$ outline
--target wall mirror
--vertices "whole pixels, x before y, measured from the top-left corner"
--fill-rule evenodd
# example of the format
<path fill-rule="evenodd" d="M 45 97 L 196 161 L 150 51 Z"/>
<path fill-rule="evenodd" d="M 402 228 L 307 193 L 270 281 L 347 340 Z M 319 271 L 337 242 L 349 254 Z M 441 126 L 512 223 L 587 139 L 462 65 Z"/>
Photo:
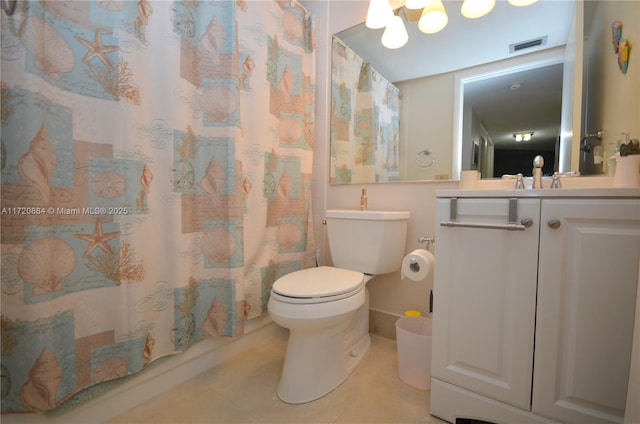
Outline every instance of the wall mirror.
<path fill-rule="evenodd" d="M 332 52 L 331 184 L 450 179 L 458 179 L 460 170 L 479 169 L 485 177 L 492 178 L 507 173 L 531 174 L 530 152 L 548 155 L 546 174 L 555 170 L 570 171 L 571 165 L 560 166 L 558 155 L 562 121 L 573 112 L 562 103 L 572 101 L 573 92 L 563 93 L 563 71 L 570 34 L 575 17 L 575 1 L 541 0 L 527 7 L 515 7 L 501 0 L 488 15 L 475 19 L 464 18 L 460 12 L 461 1 L 445 1 L 444 5 L 448 16 L 448 25 L 437 34 L 424 34 L 417 29 L 417 18 L 404 8 L 396 9 L 396 13 L 402 16 L 409 35 L 409 43 L 398 49 L 386 49 L 380 42 L 383 31 L 366 28 L 364 23 L 335 34 Z M 355 78 L 355 86 L 367 87 L 383 78 L 400 90 L 400 111 L 397 117 L 388 114 L 385 108 L 393 110 L 396 101 L 390 88 L 382 88 L 380 105 L 369 106 L 370 91 L 350 106 L 346 100 L 355 97 L 350 85 Z M 348 73 L 335 64 L 352 60 L 346 56 L 350 50 L 363 60 L 361 65 Z M 516 143 L 514 134 L 521 131 L 534 131 L 531 141 Z M 347 142 L 344 138 L 349 124 L 362 137 L 356 142 Z M 375 162 L 384 164 L 382 172 L 366 165 Z M 397 123 L 398 135 L 388 129 L 387 122 Z M 378 138 L 394 141 L 382 147 Z"/>

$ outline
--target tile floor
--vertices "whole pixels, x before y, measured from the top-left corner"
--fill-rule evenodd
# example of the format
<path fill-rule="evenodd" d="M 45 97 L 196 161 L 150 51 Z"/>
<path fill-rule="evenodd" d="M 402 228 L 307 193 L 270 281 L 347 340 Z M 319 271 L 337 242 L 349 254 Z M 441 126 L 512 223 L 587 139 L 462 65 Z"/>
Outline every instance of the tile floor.
<path fill-rule="evenodd" d="M 316 401 L 300 405 L 285 404 L 277 398 L 276 389 L 283 362 L 287 338 L 286 330 L 282 330 L 274 337 L 185 383 L 111 420 L 110 424 L 164 423 L 345 423 L 445 423 L 430 415 L 429 402 L 430 392 L 416 389 L 404 383 L 398 378 L 396 344 L 393 340 L 373 335 L 371 349 L 363 362 L 350 378 L 332 392 Z"/>

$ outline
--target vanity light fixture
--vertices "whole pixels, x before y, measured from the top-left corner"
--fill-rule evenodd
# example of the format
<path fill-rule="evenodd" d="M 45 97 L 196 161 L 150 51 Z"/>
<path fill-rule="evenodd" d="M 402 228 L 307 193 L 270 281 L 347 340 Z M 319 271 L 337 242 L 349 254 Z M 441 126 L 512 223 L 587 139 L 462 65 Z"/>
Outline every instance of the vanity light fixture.
<path fill-rule="evenodd" d="M 370 0 L 368 8 L 367 17 L 365 23 L 366 27 L 373 29 L 378 29 L 386 27 L 394 15 L 392 8 L 388 0 Z"/>
<path fill-rule="evenodd" d="M 408 40 L 408 34 L 402 18 L 398 13 L 399 9 L 394 13 L 390 0 L 370 0 L 365 25 L 371 29 L 385 28 L 382 38 L 382 43 L 386 48 L 396 49 L 405 45 Z M 403 7 L 408 20 L 413 21 L 417 20 L 420 31 L 427 34 L 434 34 L 444 29 L 448 22 L 448 16 L 442 0 L 405 0 Z M 463 16 L 473 19 L 481 17 L 489 13 L 495 6 L 497 0 L 464 0 L 460 10 Z M 512 6 L 526 6 L 534 3 L 539 0 L 507 0 Z M 414 13 L 408 14 L 408 10 L 418 10 L 422 9 L 419 20 Z M 399 2 L 393 1 L 394 5 Z"/>
<path fill-rule="evenodd" d="M 529 131 L 527 132 L 514 133 L 513 135 L 514 137 L 516 142 L 527 141 L 529 141 L 534 133 L 533 131 Z"/>
<path fill-rule="evenodd" d="M 464 1 L 461 7 L 461 12 L 464 17 L 472 19 L 478 18 L 483 16 L 489 13 L 495 6 L 496 0 L 464 0 Z"/>
<path fill-rule="evenodd" d="M 423 33 L 430 34 L 436 33 L 443 29 L 448 24 L 448 17 L 445 9 L 442 0 L 429 0 L 427 4 L 425 5 L 418 23 L 418 27 Z"/>
<path fill-rule="evenodd" d="M 399 48 L 403 46 L 407 43 L 408 39 L 408 34 L 405 26 L 402 17 L 398 15 L 394 15 L 389 22 L 386 27 L 381 40 L 382 44 L 386 47 L 390 49 L 395 49 Z"/>

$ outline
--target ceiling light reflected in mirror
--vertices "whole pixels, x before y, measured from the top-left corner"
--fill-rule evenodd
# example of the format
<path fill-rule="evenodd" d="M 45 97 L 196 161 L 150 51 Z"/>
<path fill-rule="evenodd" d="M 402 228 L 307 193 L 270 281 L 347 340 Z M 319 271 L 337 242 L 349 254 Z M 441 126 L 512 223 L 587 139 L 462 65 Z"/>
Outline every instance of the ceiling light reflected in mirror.
<path fill-rule="evenodd" d="M 521 7 L 527 6 L 532 4 L 539 0 L 508 0 L 509 3 L 514 6 Z"/>
<path fill-rule="evenodd" d="M 368 9 L 367 16 L 365 23 L 366 27 L 373 29 L 378 29 L 386 27 L 389 22 L 393 16 L 393 11 L 390 4 L 388 0 L 370 0 Z"/>
<path fill-rule="evenodd" d="M 461 7 L 461 12 L 463 16 L 470 19 L 474 19 L 479 18 L 489 13 L 495 6 L 495 0 L 464 0 L 464 1 Z"/>
<path fill-rule="evenodd" d="M 534 133 L 533 131 L 527 131 L 529 132 L 524 132 L 514 133 L 513 135 L 515 139 L 516 142 L 520 142 L 525 141 L 525 142 L 530 141 Z"/>
<path fill-rule="evenodd" d="M 433 34 L 442 30 L 448 24 L 448 17 L 445 9 L 442 0 L 430 0 L 425 6 L 421 15 L 421 17 L 418 23 L 418 27 L 422 33 Z"/>
<path fill-rule="evenodd" d="M 387 25 L 381 39 L 382 44 L 387 48 L 391 49 L 395 49 L 399 48 L 403 46 L 407 43 L 408 39 L 408 34 L 403 20 L 401 16 L 395 14 L 391 19 Z"/>
<path fill-rule="evenodd" d="M 385 28 L 381 41 L 384 46 L 391 49 L 397 49 L 405 45 L 408 40 L 408 34 L 402 16 L 404 15 L 408 23 L 418 20 L 418 27 L 421 32 L 428 34 L 434 34 L 445 28 L 448 22 L 448 16 L 442 0 L 409 0 L 399 2 L 395 1 L 393 8 L 388 0 L 370 0 L 365 25 L 371 29 Z M 496 6 L 496 0 L 464 0 L 461 9 L 461 13 L 465 18 L 475 19 L 486 15 Z M 526 6 L 534 3 L 539 0 L 508 0 L 512 6 Z M 414 12 L 422 9 L 419 20 Z M 397 6 L 396 13 L 392 10 Z M 403 9 L 403 13 L 398 13 Z"/>
<path fill-rule="evenodd" d="M 424 8 L 429 2 L 429 0 L 407 0 L 404 6 L 408 9 L 415 10 Z"/>

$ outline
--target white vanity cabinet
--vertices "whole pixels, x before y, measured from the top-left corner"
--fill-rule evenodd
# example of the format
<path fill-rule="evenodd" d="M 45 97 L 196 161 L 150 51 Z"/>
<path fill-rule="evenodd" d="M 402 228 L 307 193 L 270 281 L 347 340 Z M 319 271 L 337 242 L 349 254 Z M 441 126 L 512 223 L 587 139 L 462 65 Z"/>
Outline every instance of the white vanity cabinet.
<path fill-rule="evenodd" d="M 496 423 L 531 422 L 592 423 L 623 422 L 631 354 L 640 249 L 640 203 L 637 190 L 632 190 L 633 197 L 585 198 L 543 190 L 544 196 L 528 191 L 511 200 L 466 191 L 438 198 L 434 292 L 431 413 L 453 423 L 456 418 L 474 418 Z"/>

